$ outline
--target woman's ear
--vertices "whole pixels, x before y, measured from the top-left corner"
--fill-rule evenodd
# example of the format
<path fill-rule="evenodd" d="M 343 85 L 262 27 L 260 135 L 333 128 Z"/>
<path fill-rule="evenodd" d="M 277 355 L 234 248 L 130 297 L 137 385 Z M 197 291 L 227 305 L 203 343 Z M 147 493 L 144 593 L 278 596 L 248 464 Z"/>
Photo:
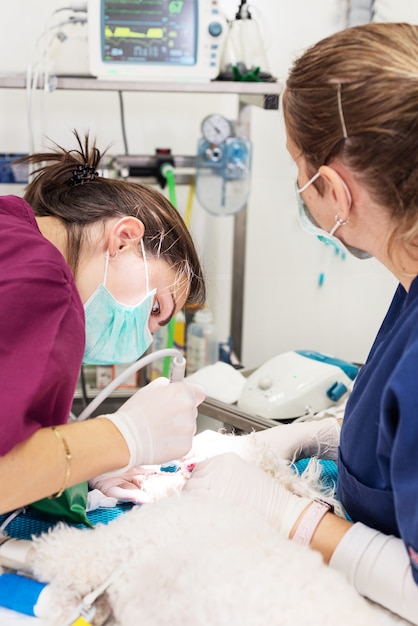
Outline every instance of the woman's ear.
<path fill-rule="evenodd" d="M 331 202 L 335 204 L 335 213 L 341 221 L 348 220 L 352 203 L 352 198 L 349 190 L 346 184 L 337 171 L 331 167 L 325 165 L 320 167 L 318 171 L 321 175 L 321 177 L 327 184 Z"/>
<path fill-rule="evenodd" d="M 125 216 L 112 223 L 108 235 L 109 239 L 108 248 L 111 257 L 115 255 L 124 248 L 132 245 L 136 245 L 144 236 L 145 229 L 142 221 L 133 216 Z"/>

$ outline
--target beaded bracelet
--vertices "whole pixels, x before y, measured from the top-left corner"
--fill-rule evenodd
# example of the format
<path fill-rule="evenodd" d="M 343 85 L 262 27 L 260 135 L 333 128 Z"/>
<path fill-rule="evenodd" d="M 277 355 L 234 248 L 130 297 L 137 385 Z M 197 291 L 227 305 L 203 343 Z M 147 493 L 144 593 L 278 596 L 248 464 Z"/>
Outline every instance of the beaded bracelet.
<path fill-rule="evenodd" d="M 55 494 L 49 497 L 52 499 L 56 499 L 60 497 L 68 486 L 69 481 L 71 473 L 71 467 L 72 455 L 70 449 L 66 440 L 61 431 L 58 427 L 52 427 L 52 430 L 61 443 L 63 447 L 65 454 L 66 464 L 66 468 L 65 477 L 61 489 Z"/>
<path fill-rule="evenodd" d="M 326 513 L 333 511 L 333 507 L 329 504 L 321 500 L 314 500 L 300 521 L 293 536 L 292 540 L 302 545 L 309 545 L 316 530 L 320 522 Z"/>

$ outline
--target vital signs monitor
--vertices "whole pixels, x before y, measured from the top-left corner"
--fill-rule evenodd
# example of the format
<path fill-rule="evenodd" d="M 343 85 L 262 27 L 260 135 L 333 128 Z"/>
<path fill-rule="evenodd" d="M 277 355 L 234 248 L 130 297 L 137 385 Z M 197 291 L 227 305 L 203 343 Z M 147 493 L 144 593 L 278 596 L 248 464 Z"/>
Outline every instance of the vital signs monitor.
<path fill-rule="evenodd" d="M 88 0 L 88 22 L 89 62 L 91 74 L 101 79 L 149 81 L 206 81 L 216 78 L 218 74 L 222 43 L 226 32 L 226 22 L 221 13 L 218 0 Z"/>

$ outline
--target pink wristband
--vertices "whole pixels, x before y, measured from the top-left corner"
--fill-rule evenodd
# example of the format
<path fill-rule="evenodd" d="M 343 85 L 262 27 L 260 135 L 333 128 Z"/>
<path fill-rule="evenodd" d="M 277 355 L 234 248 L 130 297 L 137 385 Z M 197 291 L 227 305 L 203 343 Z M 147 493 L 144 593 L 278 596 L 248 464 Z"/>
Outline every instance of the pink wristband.
<path fill-rule="evenodd" d="M 320 500 L 314 500 L 302 518 L 296 529 L 295 533 L 293 536 L 292 540 L 299 544 L 308 546 L 310 543 L 317 527 L 324 516 L 329 511 L 333 512 L 333 507 L 329 504 Z"/>

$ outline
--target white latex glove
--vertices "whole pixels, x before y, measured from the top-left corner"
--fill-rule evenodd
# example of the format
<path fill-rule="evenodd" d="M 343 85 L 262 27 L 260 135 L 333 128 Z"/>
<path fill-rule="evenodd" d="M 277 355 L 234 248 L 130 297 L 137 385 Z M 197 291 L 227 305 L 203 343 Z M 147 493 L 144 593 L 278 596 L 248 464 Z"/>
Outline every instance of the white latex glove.
<path fill-rule="evenodd" d="M 340 427 L 336 419 L 331 417 L 318 420 L 279 425 L 262 431 L 254 432 L 249 435 L 236 435 L 208 430 L 200 433 L 194 437 L 191 451 L 187 454 L 186 458 L 191 461 L 198 462 L 204 459 L 227 452 L 232 452 L 248 460 L 252 460 L 260 447 L 258 444 L 269 449 L 280 459 L 293 462 L 302 458 L 317 457 L 321 459 L 337 460 L 340 435 Z"/>
<path fill-rule="evenodd" d="M 127 466 L 120 470 L 110 473 L 111 476 L 124 473 L 132 467 L 143 465 L 159 464 L 180 458 L 191 449 L 193 436 L 196 431 L 197 406 L 205 399 L 205 393 L 202 386 L 185 381 L 171 382 L 166 378 L 160 377 L 138 391 L 122 405 L 116 413 L 103 416 L 111 421 L 118 429 L 124 438 L 128 446 L 130 454 L 130 461 Z M 109 475 L 105 473 L 102 477 Z"/>
<path fill-rule="evenodd" d="M 338 449 L 341 429 L 337 420 L 332 417 L 322 419 L 279 425 L 266 430 L 260 431 L 254 434 L 257 441 L 263 443 L 279 457 L 293 462 L 303 458 L 316 457 L 323 459 L 336 461 L 338 457 Z"/>
<path fill-rule="evenodd" d="M 122 502 L 132 502 L 138 504 L 149 503 L 152 499 L 145 493 L 141 489 L 148 473 L 145 468 L 140 468 L 133 467 L 122 474 L 118 473 L 113 475 L 107 474 L 101 475 L 93 479 L 89 480 L 89 487 L 98 490 L 104 495 Z"/>
<path fill-rule="evenodd" d="M 93 489 L 88 491 L 87 497 L 86 512 L 94 511 L 100 508 L 114 508 L 117 504 L 117 499 L 113 497 L 108 497 L 102 492 L 98 489 Z"/>
<path fill-rule="evenodd" d="M 300 515 L 311 502 L 309 498 L 303 498 L 294 494 L 289 491 L 275 479 L 256 466 L 242 459 L 234 453 L 227 453 L 208 459 L 197 464 L 182 490 L 185 495 L 193 495 L 214 496 L 240 506 L 254 510 L 261 514 L 267 521 L 272 526 L 287 538 Z"/>

